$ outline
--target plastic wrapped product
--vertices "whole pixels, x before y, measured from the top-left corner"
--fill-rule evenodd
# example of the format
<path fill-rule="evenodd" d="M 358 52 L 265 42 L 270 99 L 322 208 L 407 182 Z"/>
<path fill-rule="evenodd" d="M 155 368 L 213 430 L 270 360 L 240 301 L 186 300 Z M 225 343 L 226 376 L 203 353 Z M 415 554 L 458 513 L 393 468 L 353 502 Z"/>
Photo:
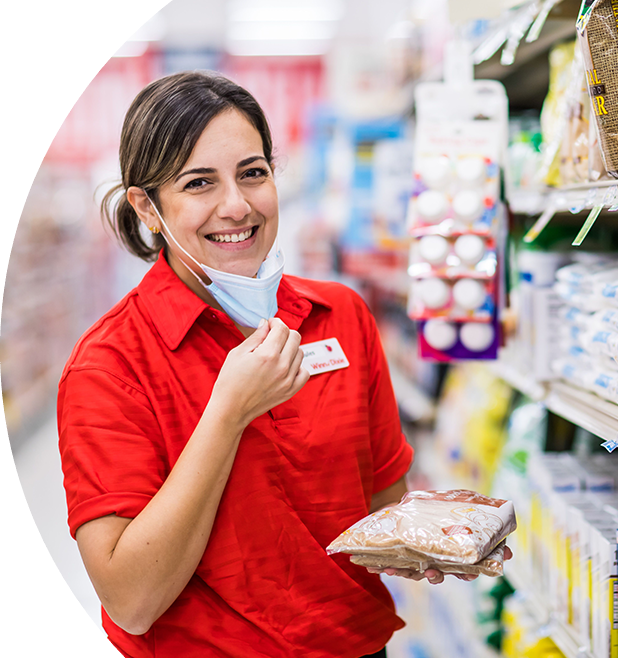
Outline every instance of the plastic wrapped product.
<path fill-rule="evenodd" d="M 470 565 L 481 561 L 509 534 L 516 529 L 516 520 L 513 505 L 510 501 L 490 498 L 470 490 L 448 490 L 444 491 L 416 491 L 405 494 L 400 503 L 387 507 L 360 520 L 335 539 L 326 549 L 329 554 L 342 552 L 354 555 L 385 551 L 422 562 L 429 558 Z"/>
<path fill-rule="evenodd" d="M 385 551 L 378 554 L 370 554 L 352 555 L 350 559 L 352 563 L 369 568 L 385 569 L 390 568 L 413 569 L 423 572 L 429 569 L 437 569 L 444 573 L 451 573 L 477 575 L 486 575 L 492 577 L 503 575 L 503 569 L 505 541 L 503 541 L 484 559 L 475 564 L 465 565 L 447 561 L 430 559 L 421 561 L 399 556 L 395 553 L 391 554 Z"/>
<path fill-rule="evenodd" d="M 588 90 L 597 125 L 601 149 L 607 172 L 614 178 L 618 178 L 618 68 L 616 64 L 618 57 L 618 25 L 616 17 L 617 12 L 615 0 L 597 0 L 592 3 L 583 3 L 577 25 L 583 52 L 588 86 Z"/>

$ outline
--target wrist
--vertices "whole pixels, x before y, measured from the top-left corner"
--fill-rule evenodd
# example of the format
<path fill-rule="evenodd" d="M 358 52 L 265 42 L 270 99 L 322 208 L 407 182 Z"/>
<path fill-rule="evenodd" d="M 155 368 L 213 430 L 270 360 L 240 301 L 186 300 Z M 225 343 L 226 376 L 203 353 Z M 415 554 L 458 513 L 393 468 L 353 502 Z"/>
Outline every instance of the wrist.
<path fill-rule="evenodd" d="M 250 422 L 250 419 L 244 419 L 233 404 L 229 404 L 223 403 L 212 396 L 202 414 L 201 422 L 206 422 L 209 427 L 217 427 L 222 432 L 236 438 L 240 438 L 240 436 Z"/>

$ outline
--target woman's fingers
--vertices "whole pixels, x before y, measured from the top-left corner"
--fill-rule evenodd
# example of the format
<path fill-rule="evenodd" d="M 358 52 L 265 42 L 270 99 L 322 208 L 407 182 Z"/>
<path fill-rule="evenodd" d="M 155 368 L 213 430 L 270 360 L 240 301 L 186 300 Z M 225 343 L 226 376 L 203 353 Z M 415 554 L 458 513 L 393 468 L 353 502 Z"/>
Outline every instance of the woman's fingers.
<path fill-rule="evenodd" d="M 429 569 L 424 572 L 425 576 L 430 583 L 434 584 L 438 584 L 444 582 L 444 574 L 438 570 L 434 569 Z"/>
<path fill-rule="evenodd" d="M 286 345 L 291 330 L 278 318 L 273 318 L 269 320 L 269 326 L 270 330 L 267 337 L 263 342 L 261 346 L 264 349 L 268 349 L 269 353 L 275 356 L 280 354 Z"/>

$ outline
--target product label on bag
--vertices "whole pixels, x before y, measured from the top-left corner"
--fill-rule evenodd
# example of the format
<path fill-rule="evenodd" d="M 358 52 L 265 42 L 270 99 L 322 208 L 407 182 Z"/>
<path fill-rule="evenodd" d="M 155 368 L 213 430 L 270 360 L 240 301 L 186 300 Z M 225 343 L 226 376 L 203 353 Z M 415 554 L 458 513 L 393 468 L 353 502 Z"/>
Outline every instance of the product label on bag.
<path fill-rule="evenodd" d="M 335 337 L 299 346 L 305 354 L 301 365 L 312 375 L 319 374 L 348 367 L 349 363 L 337 339 Z"/>

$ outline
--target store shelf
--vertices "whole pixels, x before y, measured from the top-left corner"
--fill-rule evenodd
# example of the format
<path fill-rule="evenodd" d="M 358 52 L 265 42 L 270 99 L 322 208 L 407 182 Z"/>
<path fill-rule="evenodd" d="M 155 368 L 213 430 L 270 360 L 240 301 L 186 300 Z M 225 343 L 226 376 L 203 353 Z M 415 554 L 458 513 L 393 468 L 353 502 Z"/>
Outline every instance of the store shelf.
<path fill-rule="evenodd" d="M 559 381 L 551 383 L 548 395 L 543 401 L 552 412 L 580 426 L 605 440 L 615 440 L 618 436 L 618 405 L 602 399 L 590 392 Z"/>
<path fill-rule="evenodd" d="M 498 360 L 489 366 L 493 373 L 532 399 L 543 403 L 550 411 L 591 432 L 604 440 L 615 440 L 618 436 L 618 405 L 603 399 L 588 391 L 574 386 L 562 381 L 537 382 L 519 371 L 512 364 Z"/>
<path fill-rule="evenodd" d="M 494 362 L 488 362 L 489 367 L 493 374 L 506 382 L 514 389 L 518 390 L 531 399 L 537 401 L 544 401 L 548 393 L 548 386 L 544 383 L 538 382 L 526 375 L 522 373 L 513 365 L 507 361 L 503 360 L 499 360 Z"/>
<path fill-rule="evenodd" d="M 535 591 L 531 583 L 531 579 L 520 572 L 507 562 L 505 566 L 505 577 L 521 596 L 534 619 L 538 620 L 540 626 L 547 626 L 548 633 L 551 638 L 567 658 L 594 658 L 592 654 L 582 647 L 570 629 L 564 624 L 552 616 L 551 610 L 539 592 Z"/>
<path fill-rule="evenodd" d="M 608 208 L 618 203 L 618 180 L 605 180 L 594 183 L 584 183 L 557 188 L 544 188 L 530 191 L 514 190 L 509 196 L 509 204 L 511 209 L 515 214 L 534 215 L 540 215 L 551 203 L 556 213 L 565 212 L 570 212 L 575 214 L 599 205 Z"/>
<path fill-rule="evenodd" d="M 428 395 L 408 376 L 403 371 L 398 365 L 389 360 L 389 366 L 390 374 L 395 394 L 399 407 L 411 422 L 416 422 L 427 423 L 434 419 L 435 407 L 434 403 Z"/>

